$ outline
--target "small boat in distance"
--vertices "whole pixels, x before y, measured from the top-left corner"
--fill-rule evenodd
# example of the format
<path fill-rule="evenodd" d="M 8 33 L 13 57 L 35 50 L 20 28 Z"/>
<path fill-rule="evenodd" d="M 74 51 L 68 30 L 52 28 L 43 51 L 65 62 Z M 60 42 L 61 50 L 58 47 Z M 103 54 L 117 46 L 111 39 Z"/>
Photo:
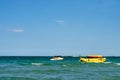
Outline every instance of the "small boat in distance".
<path fill-rule="evenodd" d="M 94 63 L 99 63 L 106 62 L 106 58 L 103 58 L 102 55 L 88 55 L 87 58 L 84 58 L 80 57 L 80 61 L 83 62 L 84 62 L 91 63 L 89 62 Z"/>
<path fill-rule="evenodd" d="M 65 59 L 61 56 L 54 56 L 54 57 L 49 60 L 61 60 Z"/>

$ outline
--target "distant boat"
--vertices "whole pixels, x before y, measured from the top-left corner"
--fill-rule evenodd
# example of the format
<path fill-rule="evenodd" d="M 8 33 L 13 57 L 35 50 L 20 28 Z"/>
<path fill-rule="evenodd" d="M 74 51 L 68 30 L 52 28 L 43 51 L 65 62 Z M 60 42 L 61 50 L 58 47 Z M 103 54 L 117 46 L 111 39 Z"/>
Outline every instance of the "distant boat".
<path fill-rule="evenodd" d="M 49 60 L 61 60 L 65 59 L 61 56 L 54 56 L 54 57 Z"/>
<path fill-rule="evenodd" d="M 84 62 L 91 63 L 89 62 L 99 63 L 106 62 L 106 58 L 103 58 L 102 55 L 88 55 L 87 58 L 84 58 L 80 57 L 80 61 L 83 62 Z"/>

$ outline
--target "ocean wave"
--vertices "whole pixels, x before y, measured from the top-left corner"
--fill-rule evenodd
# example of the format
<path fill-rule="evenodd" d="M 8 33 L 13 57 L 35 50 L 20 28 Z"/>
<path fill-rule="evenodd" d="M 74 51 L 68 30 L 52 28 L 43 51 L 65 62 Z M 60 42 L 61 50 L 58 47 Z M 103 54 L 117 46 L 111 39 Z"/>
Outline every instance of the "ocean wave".
<path fill-rule="evenodd" d="M 0 80 L 35 80 L 37 79 L 26 77 L 0 77 Z"/>
<path fill-rule="evenodd" d="M 64 67 L 69 67 L 67 66 L 75 65 L 75 64 L 71 64 L 68 63 L 64 64 L 60 64 Z M 78 64 L 76 64 L 76 65 L 77 65 Z"/>
<path fill-rule="evenodd" d="M 115 64 L 120 66 L 120 63 L 117 63 Z"/>
<path fill-rule="evenodd" d="M 43 65 L 43 63 L 30 63 L 33 65 Z"/>
<path fill-rule="evenodd" d="M 105 64 L 109 64 L 113 62 L 104 62 Z"/>

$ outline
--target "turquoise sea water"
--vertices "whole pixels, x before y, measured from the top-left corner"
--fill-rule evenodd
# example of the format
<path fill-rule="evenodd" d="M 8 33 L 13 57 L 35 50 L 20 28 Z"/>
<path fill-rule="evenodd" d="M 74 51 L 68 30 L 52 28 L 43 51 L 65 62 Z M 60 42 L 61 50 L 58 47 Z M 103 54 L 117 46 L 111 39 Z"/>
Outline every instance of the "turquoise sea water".
<path fill-rule="evenodd" d="M 120 80 L 120 57 L 107 57 L 107 62 L 103 63 L 83 63 L 79 62 L 79 57 L 64 57 L 64 60 L 60 61 L 50 61 L 51 57 L 17 57 L 13 56 L 15 57 L 0 57 L 0 80 Z"/>

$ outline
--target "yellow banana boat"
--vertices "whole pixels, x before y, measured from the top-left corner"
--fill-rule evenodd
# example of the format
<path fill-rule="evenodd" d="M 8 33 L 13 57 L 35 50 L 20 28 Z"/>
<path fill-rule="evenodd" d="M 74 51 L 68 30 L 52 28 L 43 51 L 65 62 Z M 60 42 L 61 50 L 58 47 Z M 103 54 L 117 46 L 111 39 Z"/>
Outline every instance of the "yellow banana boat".
<path fill-rule="evenodd" d="M 80 61 L 83 62 L 91 63 L 89 62 L 93 63 L 91 62 L 95 63 L 99 63 L 106 62 L 106 58 L 104 58 L 100 55 L 88 55 L 87 58 L 84 58 L 80 57 Z"/>

